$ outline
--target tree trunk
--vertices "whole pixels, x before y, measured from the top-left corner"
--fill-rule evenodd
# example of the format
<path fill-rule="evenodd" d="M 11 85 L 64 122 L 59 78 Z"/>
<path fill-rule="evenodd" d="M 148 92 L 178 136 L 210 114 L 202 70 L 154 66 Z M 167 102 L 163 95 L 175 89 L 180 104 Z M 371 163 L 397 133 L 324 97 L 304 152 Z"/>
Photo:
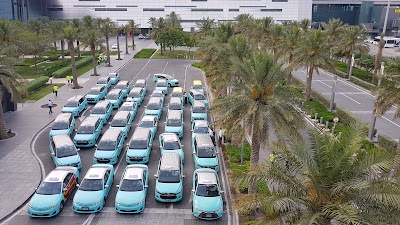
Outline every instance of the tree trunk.
<path fill-rule="evenodd" d="M 292 82 L 292 78 L 293 76 L 292 72 L 293 71 L 289 72 L 287 79 L 287 83 L 290 84 Z M 292 63 L 293 55 L 291 54 L 289 54 L 289 58 L 288 61 L 289 65 Z"/>
<path fill-rule="evenodd" d="M 97 61 L 95 49 L 95 45 L 93 43 L 91 46 L 91 51 L 93 59 L 92 58 L 93 67 L 94 73 L 93 71 L 93 76 L 98 76 L 97 71 Z"/>
<path fill-rule="evenodd" d="M 78 56 L 76 57 L 80 58 L 81 56 L 80 48 L 80 44 L 79 40 L 75 41 L 77 42 L 77 52 Z"/>
<path fill-rule="evenodd" d="M 163 44 L 160 44 L 161 55 L 163 55 Z"/>
<path fill-rule="evenodd" d="M 348 68 L 347 72 L 349 75 L 349 73 L 351 69 L 351 67 L 352 55 L 351 53 L 348 57 L 349 61 L 348 59 Z"/>
<path fill-rule="evenodd" d="M 258 131 L 257 123 L 253 120 L 252 133 L 251 153 L 250 164 L 250 170 L 254 169 L 257 165 L 259 161 L 260 142 L 259 137 L 260 139 Z M 255 194 L 257 190 L 256 187 L 256 183 L 251 182 L 249 183 L 248 192 L 250 194 Z"/>
<path fill-rule="evenodd" d="M 3 112 L 2 103 L 1 105 L 2 101 L 2 99 L 0 96 L 0 140 L 8 138 L 7 131 L 8 131 L 7 128 L 5 121 L 4 115 Z"/>
<path fill-rule="evenodd" d="M 119 40 L 119 36 L 117 33 L 117 44 L 118 58 L 117 60 L 121 60 L 120 53 L 120 45 Z"/>
<path fill-rule="evenodd" d="M 125 47 L 126 53 L 124 54 L 129 54 L 128 49 L 128 34 L 126 31 L 125 35 L 125 39 L 126 49 Z"/>
<path fill-rule="evenodd" d="M 55 40 L 53 43 L 54 44 L 54 48 L 57 49 L 57 44 Z"/>
<path fill-rule="evenodd" d="M 134 36 L 134 32 L 133 28 L 131 32 L 132 34 L 132 49 L 135 50 L 135 45 Z"/>
<path fill-rule="evenodd" d="M 65 43 L 63 39 L 61 41 L 61 52 L 62 62 L 62 66 L 65 66 L 65 51 L 64 53 L 65 47 Z"/>
<path fill-rule="evenodd" d="M 372 83 L 373 83 L 378 80 L 378 74 L 380 69 L 381 63 L 382 53 L 383 47 L 384 49 L 385 42 L 383 38 L 383 35 L 381 35 L 381 38 L 379 44 L 377 53 L 375 57 L 374 70 L 373 76 L 372 79 Z"/>
<path fill-rule="evenodd" d="M 74 49 L 74 45 L 72 41 L 69 41 L 68 44 L 70 52 L 71 59 L 71 63 L 72 73 L 74 85 L 74 89 L 78 89 L 79 87 L 77 77 L 76 69 L 75 58 Z"/>
<path fill-rule="evenodd" d="M 108 65 L 110 68 L 111 64 L 110 56 L 109 45 L 109 38 L 110 37 L 106 36 L 106 43 L 107 49 L 106 51 L 107 55 L 107 59 Z"/>
<path fill-rule="evenodd" d="M 312 85 L 312 80 L 313 72 L 314 68 L 313 67 L 309 67 L 307 68 L 307 72 L 306 89 L 306 101 L 309 101 L 311 99 Z"/>

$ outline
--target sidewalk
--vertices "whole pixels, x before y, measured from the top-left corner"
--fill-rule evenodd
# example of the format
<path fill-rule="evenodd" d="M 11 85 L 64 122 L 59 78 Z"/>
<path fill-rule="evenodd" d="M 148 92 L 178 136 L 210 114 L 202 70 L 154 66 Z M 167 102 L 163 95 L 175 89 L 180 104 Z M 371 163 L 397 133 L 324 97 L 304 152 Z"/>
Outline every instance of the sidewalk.
<path fill-rule="evenodd" d="M 92 77 L 93 70 L 91 70 L 78 78 L 78 84 L 84 87 L 76 90 L 70 88 L 66 85 L 60 88 L 58 92 L 58 97 L 55 97 L 52 93 L 45 97 L 33 103 L 26 104 L 14 112 L 9 112 L 5 114 L 6 123 L 11 130 L 17 134 L 14 138 L 0 141 L 0 181 L 0 200 L 0 222 L 11 213 L 27 201 L 41 181 L 42 177 L 42 173 L 38 162 L 32 153 L 31 145 L 36 134 L 43 128 L 52 122 L 61 111 L 62 107 L 70 97 L 80 94 L 83 95 L 95 84 L 99 77 Z M 153 47 L 156 45 L 151 41 L 142 41 L 136 40 L 136 49 L 129 48 L 129 55 L 121 54 L 122 60 L 116 60 L 116 57 L 111 57 L 111 63 L 112 67 L 98 67 L 98 72 L 102 77 L 116 71 L 131 59 L 135 53 L 139 51 L 143 48 Z M 47 108 L 39 107 L 46 104 L 49 99 L 59 106 L 53 108 L 53 114 L 49 116 Z M 123 44 L 120 49 L 126 49 Z"/>

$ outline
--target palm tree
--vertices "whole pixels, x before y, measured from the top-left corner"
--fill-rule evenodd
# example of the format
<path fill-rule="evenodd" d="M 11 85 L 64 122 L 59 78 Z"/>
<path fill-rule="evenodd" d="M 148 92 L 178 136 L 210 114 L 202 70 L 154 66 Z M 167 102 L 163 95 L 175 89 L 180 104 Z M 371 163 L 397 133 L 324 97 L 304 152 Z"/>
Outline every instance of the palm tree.
<path fill-rule="evenodd" d="M 54 47 L 56 47 L 56 43 L 59 39 L 60 42 L 61 48 L 61 61 L 63 66 L 65 66 L 65 45 L 64 34 L 63 30 L 66 25 L 65 21 L 55 20 L 48 22 L 48 28 L 50 33 L 51 39 L 52 39 L 54 43 Z"/>
<path fill-rule="evenodd" d="M 338 46 L 337 43 L 339 34 L 341 33 L 343 28 L 343 24 L 341 20 L 340 19 L 332 18 L 334 19 L 330 19 L 328 23 L 322 23 L 322 26 L 324 30 L 327 37 L 327 41 L 328 41 L 330 45 L 330 50 L 332 56 L 332 51 L 334 47 Z"/>
<path fill-rule="evenodd" d="M 64 33 L 64 38 L 67 42 L 68 44 L 68 48 L 70 52 L 71 60 L 72 75 L 73 77 L 74 89 L 76 89 L 80 88 L 77 77 L 75 59 L 75 52 L 74 43 L 78 37 L 78 31 L 77 29 L 70 26 L 68 26 L 63 29 Z"/>
<path fill-rule="evenodd" d="M 281 43 L 283 35 L 284 35 L 284 30 L 282 25 L 274 25 L 270 28 L 269 33 L 267 37 L 269 37 L 267 39 L 263 39 L 262 42 L 265 42 L 264 46 L 268 47 L 272 52 L 274 56 L 275 61 L 277 61 L 282 54 L 281 54 L 279 46 L 279 43 Z"/>
<path fill-rule="evenodd" d="M 101 35 L 98 30 L 94 29 L 90 29 L 85 32 L 82 37 L 82 41 L 84 48 L 89 47 L 91 51 L 93 59 L 92 61 L 93 65 L 93 71 L 94 69 L 93 76 L 99 76 L 99 74 L 97 72 L 97 65 L 96 48 L 99 47 L 102 49 L 104 47 L 103 45 L 104 41 L 101 37 Z"/>
<path fill-rule="evenodd" d="M 81 57 L 80 48 L 79 36 L 81 35 L 82 29 L 82 23 L 80 19 L 76 18 L 73 18 L 71 22 L 71 26 L 77 30 L 77 32 L 78 36 L 76 40 L 77 46 L 77 56 L 78 58 Z"/>
<path fill-rule="evenodd" d="M 169 27 L 174 28 L 181 28 L 180 21 L 181 20 L 180 16 L 173 11 L 174 12 L 170 12 L 172 13 L 166 15 L 166 20 Z"/>
<path fill-rule="evenodd" d="M 111 66 L 109 42 L 109 37 L 115 33 L 115 26 L 113 22 L 112 22 L 110 18 L 105 18 L 107 19 L 102 19 L 100 22 L 100 30 L 103 36 L 105 37 L 106 41 L 106 49 L 108 64 L 109 68 Z"/>
<path fill-rule="evenodd" d="M 82 26 L 85 30 L 89 30 L 98 28 L 98 23 L 97 19 L 94 18 L 88 15 L 83 17 L 81 22 Z"/>
<path fill-rule="evenodd" d="M 280 53 L 287 59 L 288 64 L 291 65 L 293 61 L 295 56 L 294 53 L 297 48 L 299 48 L 300 43 L 302 38 L 302 34 L 300 28 L 297 26 L 289 25 L 285 27 L 283 34 L 283 38 L 281 38 L 281 40 L 277 45 L 278 49 L 280 49 Z M 288 83 L 290 83 L 292 78 L 292 73 L 289 73 L 287 79 Z"/>
<path fill-rule="evenodd" d="M 0 57 L 4 55 L 15 57 L 19 57 L 19 56 L 22 51 L 21 46 L 22 42 L 20 33 L 23 29 L 23 26 L 21 24 L 9 21 L 9 20 L 0 19 Z"/>
<path fill-rule="evenodd" d="M 29 20 L 27 24 L 28 29 L 37 34 L 38 34 L 38 35 L 43 33 L 45 29 L 44 30 L 45 26 L 45 25 L 42 21 L 38 19 L 33 19 L 35 20 Z"/>
<path fill-rule="evenodd" d="M 208 18 L 210 17 L 204 18 L 203 16 L 203 18 L 200 22 L 196 22 L 196 26 L 199 30 L 199 34 L 200 33 L 206 36 L 207 35 L 211 32 L 212 29 L 214 29 L 216 24 L 214 19 Z"/>
<path fill-rule="evenodd" d="M 333 136 L 329 134 L 321 134 L 317 131 L 310 132 L 310 146 L 305 145 L 297 139 L 292 137 L 286 137 L 284 142 L 276 146 L 275 150 L 279 155 L 274 162 L 263 165 L 251 175 L 241 180 L 249 184 L 256 182 L 265 181 L 269 184 L 270 192 L 265 194 L 249 195 L 238 204 L 239 210 L 251 210 L 260 209 L 265 212 L 266 224 L 315 224 L 321 225 L 344 224 L 352 225 L 385 224 L 396 224 L 400 218 L 400 189 L 398 178 L 388 178 L 388 172 L 398 166 L 399 156 L 394 153 L 380 148 L 364 146 L 362 142 L 365 136 L 361 125 L 353 124 L 339 136 Z"/>
<path fill-rule="evenodd" d="M 308 19 L 304 19 L 300 21 L 299 24 L 300 28 L 305 32 L 309 31 L 309 29 L 311 25 L 311 21 Z"/>
<path fill-rule="evenodd" d="M 329 45 L 322 30 L 309 30 L 304 36 L 301 41 L 299 46 L 294 53 L 295 57 L 296 56 L 292 63 L 294 67 L 305 66 L 307 70 L 306 89 L 306 101 L 310 100 L 312 88 L 312 79 L 314 71 L 319 73 L 319 68 L 324 68 L 333 71 L 334 67 L 333 63 L 330 57 Z"/>
<path fill-rule="evenodd" d="M 268 38 L 269 36 L 271 27 L 274 25 L 274 21 L 272 17 L 265 17 L 261 19 L 257 19 L 255 22 L 255 27 L 251 33 L 250 35 L 250 39 L 252 42 L 254 44 L 261 48 L 266 48 L 265 43 L 266 45 L 266 41 L 261 41 L 259 40 L 264 40 Z"/>
<path fill-rule="evenodd" d="M 255 21 L 254 17 L 251 14 L 245 13 L 237 16 L 235 19 L 237 22 L 235 27 L 236 32 L 247 36 L 252 36 L 248 34 L 251 32 L 249 31 L 253 29 L 254 29 L 253 25 Z"/>
<path fill-rule="evenodd" d="M 165 19 L 163 17 L 159 17 L 161 18 L 156 19 L 152 25 L 153 27 L 152 28 L 151 35 L 154 40 L 157 39 L 158 36 L 163 29 L 167 27 L 167 23 Z M 150 18 L 151 20 L 155 18 Z"/>
<path fill-rule="evenodd" d="M 126 23 L 123 27 L 123 31 L 125 35 L 125 50 L 126 50 L 125 54 L 127 55 L 129 54 L 128 49 L 128 35 L 130 31 L 129 25 L 127 24 Z"/>
<path fill-rule="evenodd" d="M 127 24 L 127 26 L 128 26 L 132 36 L 132 47 L 133 51 L 135 48 L 135 44 L 134 37 L 135 33 L 136 33 L 141 29 L 138 26 L 140 25 L 136 24 L 134 20 L 129 20 Z"/>
<path fill-rule="evenodd" d="M 122 60 L 120 56 L 120 44 L 119 40 L 120 32 L 123 32 L 124 31 L 126 26 L 125 25 L 121 25 L 117 27 L 116 26 L 117 40 L 117 46 L 118 56 L 117 60 Z"/>

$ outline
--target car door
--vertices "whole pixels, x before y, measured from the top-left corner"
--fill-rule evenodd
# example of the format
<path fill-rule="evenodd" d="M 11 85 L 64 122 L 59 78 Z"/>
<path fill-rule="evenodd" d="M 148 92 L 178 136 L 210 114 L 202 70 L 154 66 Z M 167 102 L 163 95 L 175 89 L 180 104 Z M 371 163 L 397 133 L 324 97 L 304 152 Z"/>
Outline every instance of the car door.
<path fill-rule="evenodd" d="M 69 119 L 69 123 L 70 125 L 68 129 L 70 129 L 68 131 L 69 135 L 71 135 L 73 130 L 74 130 L 75 122 L 75 121 L 73 116 L 72 113 Z"/>
<path fill-rule="evenodd" d="M 106 89 L 103 85 L 100 89 L 99 100 L 103 99 L 105 97 L 106 93 Z"/>
<path fill-rule="evenodd" d="M 194 101 L 194 96 L 191 90 L 188 94 L 189 101 L 192 105 Z"/>
<path fill-rule="evenodd" d="M 111 187 L 110 176 L 110 171 L 111 170 L 107 169 L 104 175 L 104 177 L 103 181 L 105 193 L 104 194 L 104 198 L 106 198 L 107 197 Z"/>
<path fill-rule="evenodd" d="M 95 125 L 95 140 L 96 142 L 101 133 L 103 124 L 102 122 L 101 124 L 101 120 L 97 120 L 96 124 Z"/>
<path fill-rule="evenodd" d="M 64 198 L 64 202 L 67 201 L 68 198 L 71 194 L 74 188 L 75 186 L 76 188 L 76 178 L 74 173 L 71 172 L 70 171 L 64 179 L 63 182 L 63 190 L 62 190 Z"/>
<path fill-rule="evenodd" d="M 146 199 L 147 192 L 148 182 L 148 178 L 147 169 L 143 169 L 143 181 L 142 179 L 144 187 L 144 193 Z"/>

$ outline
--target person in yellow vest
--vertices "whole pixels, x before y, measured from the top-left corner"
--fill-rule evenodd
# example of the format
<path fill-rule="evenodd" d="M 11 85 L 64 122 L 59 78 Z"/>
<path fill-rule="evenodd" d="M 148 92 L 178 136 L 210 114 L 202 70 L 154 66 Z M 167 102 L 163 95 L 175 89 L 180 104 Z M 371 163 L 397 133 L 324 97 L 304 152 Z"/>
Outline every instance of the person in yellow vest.
<path fill-rule="evenodd" d="M 272 164 L 274 162 L 276 157 L 275 152 L 272 152 L 270 155 L 269 159 Z"/>
<path fill-rule="evenodd" d="M 54 85 L 53 90 L 53 91 L 57 97 L 58 90 L 60 88 L 56 85 Z"/>

